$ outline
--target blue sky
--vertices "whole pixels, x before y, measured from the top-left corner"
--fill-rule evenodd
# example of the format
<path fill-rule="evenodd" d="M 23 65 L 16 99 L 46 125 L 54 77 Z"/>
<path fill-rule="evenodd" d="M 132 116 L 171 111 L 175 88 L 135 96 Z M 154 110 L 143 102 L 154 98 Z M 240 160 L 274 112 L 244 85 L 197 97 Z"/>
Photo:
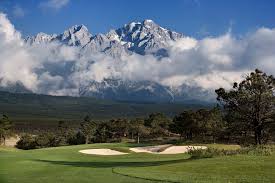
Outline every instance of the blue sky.
<path fill-rule="evenodd" d="M 20 30 L 25 36 L 35 34 L 39 32 L 54 33 L 59 33 L 76 24 L 85 24 L 93 34 L 101 32 L 106 32 L 112 28 L 117 28 L 131 21 L 141 21 L 144 19 L 152 19 L 160 25 L 197 38 L 208 36 L 216 36 L 224 33 L 231 29 L 234 35 L 242 35 L 255 30 L 260 27 L 266 27 L 271 28 L 275 27 L 275 0 L 141 0 L 137 1 L 121 0 L 23 0 L 0 0 L 0 10 L 8 15 L 8 17 L 15 26 L 17 30 Z"/>

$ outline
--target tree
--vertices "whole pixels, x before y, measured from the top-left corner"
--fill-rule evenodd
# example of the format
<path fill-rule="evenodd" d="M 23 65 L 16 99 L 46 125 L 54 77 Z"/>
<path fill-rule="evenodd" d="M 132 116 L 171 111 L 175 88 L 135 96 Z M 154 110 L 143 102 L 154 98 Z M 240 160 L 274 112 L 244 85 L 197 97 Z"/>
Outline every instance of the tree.
<path fill-rule="evenodd" d="M 70 132 L 71 134 L 71 129 L 70 129 L 68 124 L 64 121 L 60 121 L 58 122 L 57 131 L 57 137 L 60 145 L 64 145 L 66 144 L 69 137 Z"/>
<path fill-rule="evenodd" d="M 174 117 L 173 122 L 170 126 L 170 130 L 175 133 L 180 134 L 181 139 L 184 135 L 187 140 L 193 140 L 194 135 L 197 139 L 205 141 L 206 136 L 211 136 L 214 143 L 224 128 L 224 123 L 220 109 L 217 107 L 212 108 L 214 109 L 200 109 L 196 111 L 189 110 L 182 113 Z"/>
<path fill-rule="evenodd" d="M 86 139 L 82 132 L 80 131 L 76 131 L 78 132 L 71 130 L 70 131 L 68 135 L 67 142 L 67 143 L 71 145 L 75 145 L 84 144 Z"/>
<path fill-rule="evenodd" d="M 97 124 L 95 136 L 96 137 L 96 141 L 99 142 L 103 143 L 104 142 L 108 142 L 106 141 L 110 138 L 112 138 L 111 127 L 109 122 L 103 121 L 105 122 L 101 122 Z"/>
<path fill-rule="evenodd" d="M 54 134 L 53 132 L 43 132 L 41 133 L 37 136 L 35 136 L 35 140 L 37 147 L 37 148 L 52 147 L 56 147 L 62 145 L 64 145 L 60 143 L 60 138 L 58 134 Z"/>
<path fill-rule="evenodd" d="M 6 138 L 12 134 L 11 129 L 13 125 L 11 121 L 9 120 L 8 116 L 4 115 L 3 115 L 1 120 L 0 121 L 0 143 L 3 139 L 4 146 L 5 144 Z"/>
<path fill-rule="evenodd" d="M 153 113 L 149 115 L 148 119 L 145 120 L 145 126 L 151 128 L 151 134 L 155 136 L 164 135 L 168 133 L 168 130 L 171 123 L 171 120 L 166 116 L 162 113 Z"/>
<path fill-rule="evenodd" d="M 110 123 L 111 129 L 110 127 L 110 131 L 112 134 L 113 138 L 116 138 L 121 139 L 122 137 L 126 137 L 128 135 L 129 127 L 129 121 L 127 119 L 117 118 L 119 119 L 114 119 L 110 120 L 109 125 Z"/>
<path fill-rule="evenodd" d="M 85 117 L 83 122 L 81 122 L 80 127 L 81 132 L 82 132 L 85 137 L 85 144 L 88 144 L 93 134 L 95 133 L 96 129 L 96 123 L 92 121 L 91 120 L 89 116 L 87 116 Z"/>
<path fill-rule="evenodd" d="M 140 118 L 137 118 L 131 121 L 131 126 L 130 130 L 132 134 L 137 136 L 137 142 L 139 145 L 140 141 L 140 137 L 142 137 L 148 135 L 150 133 L 150 129 L 148 127 L 144 126 L 144 119 Z"/>
<path fill-rule="evenodd" d="M 262 144 L 263 142 L 264 136 L 270 124 L 274 123 L 274 112 L 275 102 L 274 98 L 275 80 L 272 75 L 269 76 L 261 71 L 257 69 L 255 71 L 250 73 L 242 82 L 238 83 L 234 83 L 233 88 L 227 92 L 224 88 L 216 89 L 217 96 L 217 100 L 223 105 L 226 112 L 229 118 L 230 125 L 236 126 L 235 130 L 245 130 L 254 131 L 254 138 L 255 144 Z"/>
<path fill-rule="evenodd" d="M 180 114 L 175 116 L 173 120 L 173 122 L 170 126 L 170 129 L 172 132 L 180 134 L 181 139 L 184 135 L 185 136 L 187 140 L 192 140 L 193 136 L 193 134 L 197 131 L 198 127 L 196 122 L 195 113 L 196 112 L 189 110 L 191 111 L 184 111 L 184 112 Z"/>
<path fill-rule="evenodd" d="M 204 126 L 203 127 L 210 136 L 212 136 L 213 143 L 215 143 L 217 138 L 218 138 L 220 134 L 224 131 L 225 127 L 225 125 L 222 114 L 219 107 L 214 107 L 214 108 L 208 111 L 208 115 L 204 117 L 206 117 L 205 122 L 206 122 Z"/>
<path fill-rule="evenodd" d="M 33 149 L 37 148 L 37 145 L 35 137 L 29 134 L 24 134 L 19 138 L 21 139 L 17 142 L 16 146 L 17 148 L 26 150 Z"/>
<path fill-rule="evenodd" d="M 193 117 L 196 122 L 196 130 L 197 128 L 196 132 L 201 136 L 203 141 L 207 140 L 205 139 L 206 137 L 209 133 L 208 123 L 209 123 L 210 110 L 208 109 L 200 109 L 194 113 L 193 116 Z"/>

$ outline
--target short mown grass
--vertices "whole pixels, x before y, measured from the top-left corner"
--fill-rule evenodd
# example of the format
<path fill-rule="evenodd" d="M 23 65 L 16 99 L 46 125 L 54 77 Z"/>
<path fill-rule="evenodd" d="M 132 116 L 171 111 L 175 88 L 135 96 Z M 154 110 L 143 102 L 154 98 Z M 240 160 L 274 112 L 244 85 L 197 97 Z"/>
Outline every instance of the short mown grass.
<path fill-rule="evenodd" d="M 275 157 L 273 154 L 269 156 L 242 155 L 224 156 L 202 159 L 191 159 L 189 154 L 166 155 L 162 155 L 142 153 L 131 153 L 126 155 L 114 156 L 98 156 L 82 154 L 77 151 L 92 148 L 108 148 L 125 152 L 129 152 L 129 147 L 138 146 L 137 144 L 116 143 L 118 144 L 99 144 L 68 146 L 25 151 L 23 150 L 17 150 L 13 148 L 6 148 L 0 147 L 0 182 L 15 183 L 43 182 L 47 183 L 64 182 L 91 182 L 95 183 L 110 182 L 114 183 L 119 182 L 127 183 L 160 182 L 225 182 L 275 182 Z M 232 149 L 234 146 L 220 145 L 217 144 L 212 146 Z M 210 147 L 211 145 L 205 145 Z"/>

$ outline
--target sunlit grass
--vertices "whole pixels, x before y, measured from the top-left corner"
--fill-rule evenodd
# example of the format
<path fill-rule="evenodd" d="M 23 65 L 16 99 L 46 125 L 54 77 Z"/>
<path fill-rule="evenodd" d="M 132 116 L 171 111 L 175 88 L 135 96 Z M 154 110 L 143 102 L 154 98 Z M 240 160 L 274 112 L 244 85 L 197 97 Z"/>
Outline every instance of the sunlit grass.
<path fill-rule="evenodd" d="M 128 147 L 140 146 L 136 144 L 118 143 L 111 144 L 108 143 L 104 144 L 94 144 L 71 146 L 67 146 L 26 151 L 13 148 L 0 147 L 0 182 L 6 182 L 10 183 L 17 182 L 24 183 L 35 182 L 51 182 L 91 182 L 95 183 L 104 182 L 129 182 L 133 183 L 138 182 L 166 181 L 179 182 L 247 182 L 275 182 L 275 155 L 265 156 L 236 155 L 194 160 L 188 154 L 166 155 L 161 155 L 142 153 L 131 153 Z M 90 148 L 108 148 L 125 152 L 129 152 L 131 154 L 115 156 L 99 156 L 82 154 L 77 151 Z M 235 145 L 214 144 L 208 144 L 205 146 L 226 149 L 232 149 L 239 147 Z"/>

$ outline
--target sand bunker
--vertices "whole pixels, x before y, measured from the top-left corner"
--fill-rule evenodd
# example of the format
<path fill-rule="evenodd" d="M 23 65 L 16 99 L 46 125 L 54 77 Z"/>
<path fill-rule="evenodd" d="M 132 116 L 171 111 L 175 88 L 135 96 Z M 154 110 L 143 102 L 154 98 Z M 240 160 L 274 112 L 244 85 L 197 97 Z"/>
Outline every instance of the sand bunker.
<path fill-rule="evenodd" d="M 169 147 L 163 151 L 158 154 L 174 154 L 185 153 L 191 150 L 192 149 L 205 149 L 208 147 L 204 146 L 173 146 Z"/>
<path fill-rule="evenodd" d="M 131 151 L 139 153 L 142 152 L 157 154 L 176 154 L 185 153 L 191 150 L 192 149 L 205 149 L 208 147 L 204 146 L 177 146 L 169 145 L 169 144 L 167 145 L 152 146 L 142 147 L 130 148 Z"/>
<path fill-rule="evenodd" d="M 80 150 L 79 152 L 81 153 L 95 155 L 122 155 L 127 154 L 129 153 L 125 153 L 109 149 L 88 149 L 84 150 Z"/>
<path fill-rule="evenodd" d="M 167 145 L 150 146 L 142 147 L 130 148 L 131 151 L 138 153 L 143 153 L 162 154 L 176 154 L 185 153 L 191 150 L 192 149 L 205 149 L 208 147 L 204 146 L 174 146 L 170 144 L 165 144 Z M 107 155 L 105 156 L 112 155 L 124 155 L 129 153 L 120 152 L 115 150 L 107 149 L 87 149 L 85 150 L 80 150 L 79 152 L 81 153 L 95 155 Z"/>
<path fill-rule="evenodd" d="M 131 148 L 130 149 L 131 151 L 139 153 L 143 152 L 150 153 L 158 153 L 162 151 L 171 146 L 173 146 L 168 144 L 166 145 L 150 146 L 141 147 Z"/>

